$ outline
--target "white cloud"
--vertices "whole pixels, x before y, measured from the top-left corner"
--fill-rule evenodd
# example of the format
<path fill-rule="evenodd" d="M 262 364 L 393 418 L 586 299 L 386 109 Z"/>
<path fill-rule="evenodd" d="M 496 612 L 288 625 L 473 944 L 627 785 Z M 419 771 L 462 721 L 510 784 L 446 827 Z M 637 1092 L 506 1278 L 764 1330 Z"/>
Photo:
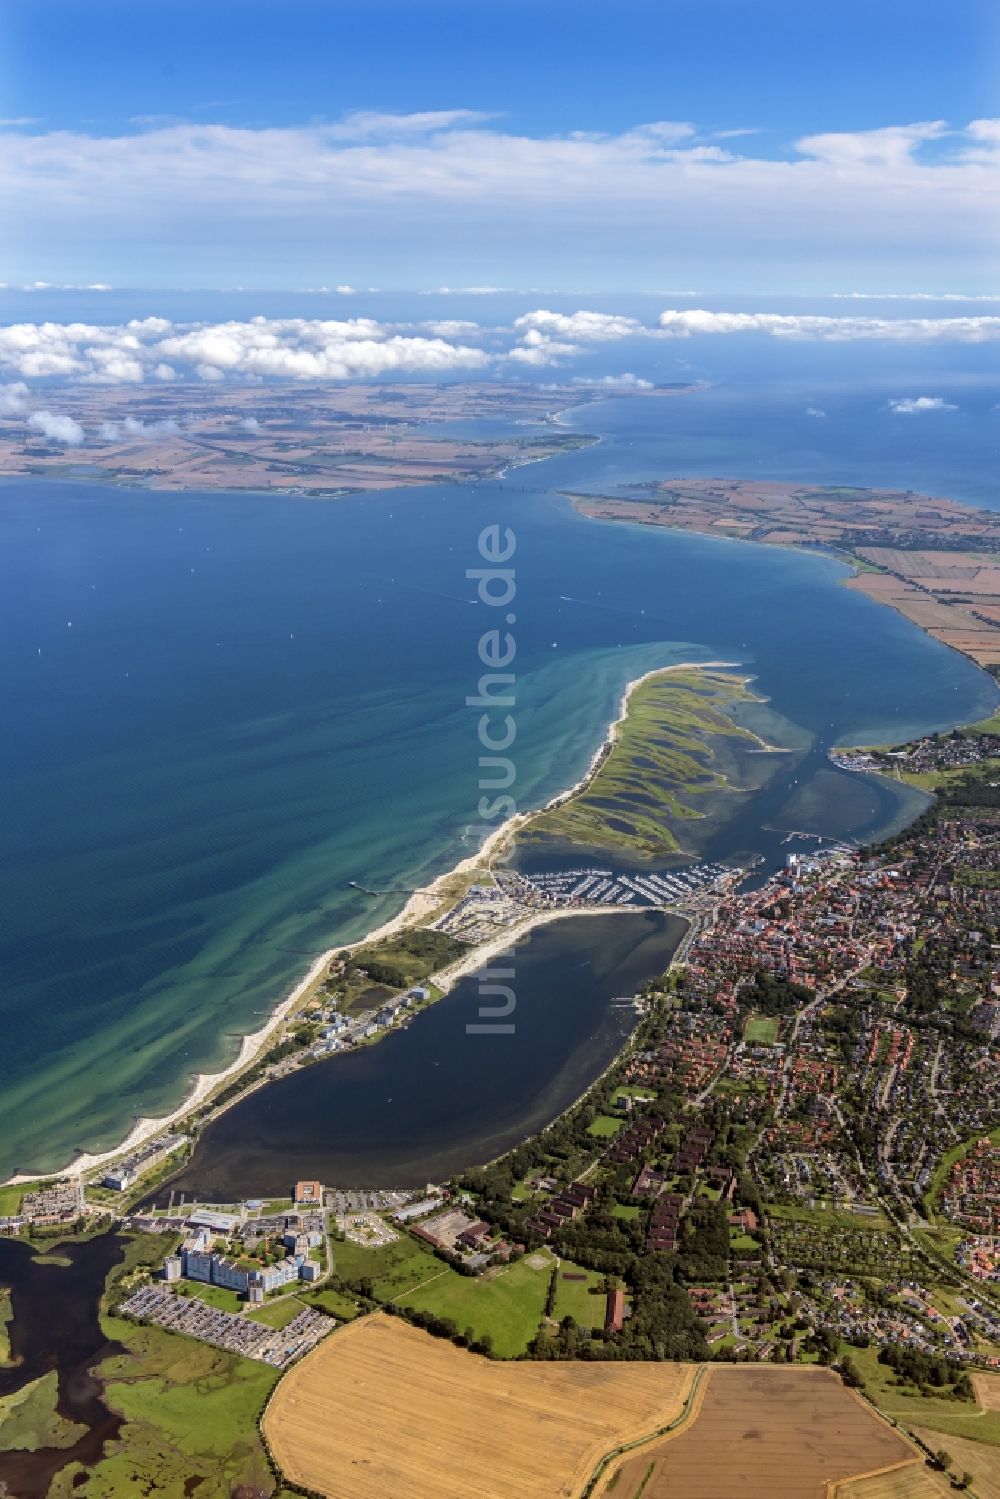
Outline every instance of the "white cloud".
<path fill-rule="evenodd" d="M 865 131 L 831 131 L 804 136 L 779 155 L 762 140 L 729 138 L 742 154 L 722 149 L 686 122 L 650 122 L 615 134 L 576 130 L 533 137 L 475 111 L 459 109 L 395 116 L 365 111 L 336 123 L 254 129 L 201 123 L 168 123 L 111 137 L 64 130 L 30 134 L 0 129 L 0 199 L 10 205 L 7 256 L 53 280 L 62 278 L 66 244 L 85 265 L 130 266 L 142 259 L 150 275 L 217 273 L 238 263 L 241 279 L 272 265 L 277 241 L 288 251 L 287 223 L 295 221 L 292 275 L 308 283 L 322 263 L 376 267 L 366 280 L 437 265 L 436 278 L 469 294 L 498 290 L 495 277 L 515 275 L 523 285 L 611 264 L 617 274 L 660 266 L 682 275 L 691 264 L 717 277 L 717 266 L 791 290 L 788 272 L 818 288 L 818 273 L 852 277 L 905 263 L 914 276 L 960 274 L 963 285 L 992 273 L 1000 214 L 1000 127 L 996 121 L 902 123 Z M 182 260 L 197 242 L 201 261 Z"/>
<path fill-rule="evenodd" d="M 442 336 L 406 336 L 371 319 L 271 319 L 175 325 L 163 318 L 152 317 L 119 325 L 24 323 L 0 327 L 0 366 L 28 379 L 59 377 L 76 382 L 108 384 L 139 383 L 148 377 L 163 380 L 185 377 L 217 382 L 229 376 L 244 379 L 277 377 L 326 380 L 484 369 L 493 356 Z"/>
<path fill-rule="evenodd" d="M 913 318 L 841 317 L 744 312 L 716 312 L 703 309 L 680 310 L 672 309 L 661 313 L 659 323 L 664 334 L 673 337 L 758 333 L 789 339 L 814 339 L 836 342 L 857 341 L 888 341 L 908 343 L 951 342 L 983 343 L 1000 339 L 1000 316 L 977 316 L 946 318 Z"/>
<path fill-rule="evenodd" d="M 68 446 L 77 446 L 84 441 L 84 431 L 81 425 L 69 416 L 55 414 L 47 410 L 40 410 L 31 414 L 28 419 L 28 425 L 48 440 Z"/>
<path fill-rule="evenodd" d="M 23 382 L 16 382 L 0 387 L 0 416 L 8 416 L 21 414 L 25 411 L 28 392 L 28 386 Z"/>
<path fill-rule="evenodd" d="M 336 294 L 347 296 L 356 295 L 356 289 L 348 284 L 340 284 L 335 287 Z"/>
<path fill-rule="evenodd" d="M 521 344 L 509 351 L 508 358 L 513 361 L 533 366 L 543 366 L 580 353 L 580 346 L 550 337 L 535 328 L 529 328 L 524 334 Z"/>
<path fill-rule="evenodd" d="M 597 378 L 575 377 L 573 384 L 610 390 L 635 391 L 653 389 L 653 382 L 631 373 L 624 373 L 616 375 L 608 375 Z"/>
<path fill-rule="evenodd" d="M 449 338 L 476 335 L 480 330 L 480 325 L 472 321 L 457 319 L 431 319 L 417 325 L 420 329 L 429 331 L 443 338 Z"/>
<path fill-rule="evenodd" d="M 519 345 L 509 352 L 509 360 L 533 366 L 555 363 L 578 354 L 582 343 L 607 342 L 648 333 L 647 329 L 632 317 L 583 310 L 568 314 L 539 309 L 520 316 L 514 320 L 513 330 L 520 338 Z"/>
<path fill-rule="evenodd" d="M 258 419 L 251 416 L 247 416 L 242 419 L 240 423 L 241 428 L 246 431 L 252 433 L 256 433 L 260 431 L 260 423 Z"/>
<path fill-rule="evenodd" d="M 990 303 L 1000 301 L 1000 295 L 993 293 L 942 293 L 920 292 L 854 292 L 830 293 L 832 300 L 909 301 Z"/>
<path fill-rule="evenodd" d="M 445 110 L 414 112 L 405 114 L 373 111 L 354 111 L 337 124 L 320 127 L 330 140 L 362 141 L 378 138 L 393 140 L 405 139 L 409 137 L 433 135 L 461 126 L 477 126 L 496 117 L 492 114 L 470 109 Z"/>
<path fill-rule="evenodd" d="M 586 311 L 564 314 L 540 309 L 515 318 L 514 327 L 517 332 L 537 331 L 544 334 L 580 341 L 608 341 L 644 333 L 648 331 L 636 319 L 620 315 Z"/>
<path fill-rule="evenodd" d="M 812 418 L 821 419 L 825 419 L 827 415 L 826 411 L 816 407 L 810 406 L 806 408 L 806 415 Z"/>
<path fill-rule="evenodd" d="M 922 397 L 890 400 L 888 408 L 896 414 L 911 415 L 937 411 L 954 411 L 958 409 L 956 405 L 946 402 L 941 397 Z"/>
<path fill-rule="evenodd" d="M 151 438 L 180 432 L 180 425 L 173 417 L 147 423 L 138 418 L 126 417 L 122 422 L 105 421 L 101 423 L 98 429 L 99 436 L 105 441 L 118 441 L 129 438 Z"/>
<path fill-rule="evenodd" d="M 934 121 L 902 126 L 890 127 L 854 132 L 833 132 L 803 137 L 796 142 L 797 149 L 804 155 L 839 168 L 850 167 L 886 167 L 897 169 L 912 164 L 916 148 L 930 141 L 936 141 L 949 134 L 948 122 Z"/>

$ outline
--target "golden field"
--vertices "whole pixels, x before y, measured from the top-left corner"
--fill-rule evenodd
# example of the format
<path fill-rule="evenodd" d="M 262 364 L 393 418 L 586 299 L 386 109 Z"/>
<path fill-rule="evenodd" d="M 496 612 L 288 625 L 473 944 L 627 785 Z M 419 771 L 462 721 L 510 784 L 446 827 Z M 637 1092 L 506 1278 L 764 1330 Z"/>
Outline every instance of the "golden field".
<path fill-rule="evenodd" d="M 333 1499 L 466 1499 L 554 1499 L 578 1496 L 607 1452 L 667 1426 L 682 1410 L 693 1380 L 692 1367 L 678 1364 L 490 1362 L 387 1315 L 375 1313 L 337 1331 L 283 1377 L 264 1415 L 263 1430 L 272 1454 L 289 1480 Z"/>
<path fill-rule="evenodd" d="M 676 1431 L 648 1443 L 612 1466 L 598 1492 L 622 1499 L 708 1499 L 826 1499 L 842 1493 L 841 1483 L 849 1477 L 912 1462 L 917 1451 L 874 1413 L 829 1370 L 756 1365 L 726 1366 L 711 1367 L 702 1381 L 697 1409 Z M 858 1499 L 902 1499 L 907 1490 L 889 1487 L 884 1492 L 860 1490 Z M 912 1499 L 940 1492 L 916 1487 Z M 912 1477 L 923 1473 L 922 1463 L 912 1464 Z"/>
<path fill-rule="evenodd" d="M 952 1492 L 949 1481 L 941 1475 L 933 1473 L 921 1458 L 885 1470 L 835 1485 L 831 1493 L 831 1499 L 941 1499 Z"/>

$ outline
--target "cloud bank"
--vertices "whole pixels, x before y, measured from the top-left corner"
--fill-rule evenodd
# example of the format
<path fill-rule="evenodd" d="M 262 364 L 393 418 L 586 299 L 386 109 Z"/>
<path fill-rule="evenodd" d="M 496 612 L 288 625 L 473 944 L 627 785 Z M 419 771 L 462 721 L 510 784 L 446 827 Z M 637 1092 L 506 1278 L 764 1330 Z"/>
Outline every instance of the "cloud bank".
<path fill-rule="evenodd" d="M 662 332 L 671 337 L 749 333 L 765 334 L 778 338 L 838 342 L 861 341 L 883 341 L 909 343 L 953 342 L 981 343 L 1000 339 L 1000 316 L 921 318 L 842 317 L 745 312 L 721 312 L 694 309 L 664 311 L 658 320 Z"/>
<path fill-rule="evenodd" d="M 0 327 L 0 366 L 24 379 L 57 378 L 89 384 L 131 384 L 148 380 L 172 380 L 178 377 L 217 381 L 228 376 L 329 380 L 416 374 L 432 376 L 458 371 L 476 372 L 489 366 L 492 357 L 481 349 L 437 336 L 411 336 L 367 318 L 347 320 L 270 319 L 178 326 L 163 318 L 152 317 L 119 325 L 24 323 Z"/>
<path fill-rule="evenodd" d="M 520 316 L 507 328 L 483 327 L 467 320 L 432 320 L 414 324 L 383 323 L 363 316 L 347 320 L 296 318 L 178 324 L 157 316 L 121 324 L 19 323 L 0 327 L 0 373 L 13 381 L 0 387 L 0 418 L 27 410 L 28 382 L 39 380 L 108 385 L 164 381 L 283 380 L 314 381 L 495 374 L 526 369 L 564 366 L 579 356 L 595 354 L 615 344 L 638 340 L 671 340 L 751 334 L 790 341 L 984 344 L 1000 340 L 1000 316 L 918 318 L 846 317 L 667 309 L 652 326 L 618 313 L 583 310 L 566 314 L 539 309 Z M 607 376 L 619 384 L 635 377 Z"/>
<path fill-rule="evenodd" d="M 989 283 L 993 279 L 1000 215 L 1000 121 L 906 122 L 863 131 L 831 131 L 802 137 L 770 153 L 755 135 L 719 137 L 688 122 L 654 121 L 615 133 L 574 130 L 547 136 L 522 135 L 472 109 L 395 114 L 358 113 L 338 122 L 254 129 L 222 124 L 159 123 L 115 136 L 0 127 L 0 193 L 8 207 L 8 256 L 18 278 L 87 283 L 97 274 L 164 284 L 222 284 L 281 274 L 295 284 L 314 284 L 335 263 L 344 275 L 338 289 L 390 278 L 395 285 L 539 284 L 594 285 L 594 272 L 623 286 L 656 276 L 706 272 L 720 286 L 813 291 L 856 285 L 904 265 L 915 286 Z"/>

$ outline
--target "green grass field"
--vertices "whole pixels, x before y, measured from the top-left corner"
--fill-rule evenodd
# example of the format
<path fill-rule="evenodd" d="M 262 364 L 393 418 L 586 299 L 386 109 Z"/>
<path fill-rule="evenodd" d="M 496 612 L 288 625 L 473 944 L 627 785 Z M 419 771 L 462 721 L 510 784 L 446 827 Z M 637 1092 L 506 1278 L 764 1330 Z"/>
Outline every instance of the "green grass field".
<path fill-rule="evenodd" d="M 642 1210 L 639 1206 L 616 1204 L 613 1210 L 613 1216 L 618 1218 L 630 1220 L 638 1218 L 641 1214 Z"/>
<path fill-rule="evenodd" d="M 773 1045 L 777 1042 L 780 1028 L 780 1021 L 776 1018 L 753 1014 L 748 1019 L 744 1029 L 743 1038 L 748 1044 Z"/>
<path fill-rule="evenodd" d="M 993 1446 L 1000 1446 L 1000 1411 L 984 1411 L 976 1402 L 923 1396 L 895 1386 L 895 1372 L 879 1363 L 876 1349 L 856 1349 L 852 1347 L 849 1352 L 862 1374 L 866 1392 L 879 1408 L 904 1424 L 924 1426 L 944 1434 L 963 1437 Z"/>
<path fill-rule="evenodd" d="M 296 1295 L 287 1295 L 246 1312 L 247 1319 L 275 1329 L 283 1328 L 309 1305 Z"/>
<path fill-rule="evenodd" d="M 355 1282 L 365 1278 L 372 1280 L 375 1298 L 381 1301 L 391 1301 L 443 1269 L 442 1262 L 415 1240 L 405 1235 L 394 1243 L 382 1248 L 370 1248 L 347 1241 L 333 1243 L 334 1273 L 343 1280 Z"/>
<path fill-rule="evenodd" d="M 358 1313 L 358 1305 L 348 1292 L 331 1287 L 327 1287 L 308 1295 L 308 1302 L 328 1312 L 340 1321 L 351 1321 Z"/>
<path fill-rule="evenodd" d="M 606 1115 L 598 1115 L 588 1127 L 587 1133 L 598 1138 L 611 1138 L 618 1134 L 625 1124 L 624 1118 L 617 1118 Z"/>
<path fill-rule="evenodd" d="M 465 1276 L 435 1261 L 439 1273 L 426 1284 L 397 1298 L 401 1306 L 430 1312 L 453 1320 L 461 1332 L 470 1327 L 475 1337 L 490 1336 L 496 1354 L 501 1357 L 515 1357 L 523 1352 L 537 1331 L 543 1314 L 551 1271 L 551 1257 L 543 1255 L 538 1269 L 532 1265 L 533 1255 L 518 1261 L 491 1278 Z"/>
<path fill-rule="evenodd" d="M 350 967 L 365 970 L 374 982 L 395 989 L 404 989 L 418 983 L 462 954 L 467 948 L 443 932 L 428 928 L 411 928 L 359 949 L 351 956 Z"/>
<path fill-rule="evenodd" d="M 604 1325 L 606 1299 L 600 1288 L 604 1277 L 597 1272 L 583 1270 L 579 1267 L 564 1261 L 559 1268 L 553 1315 L 557 1320 L 570 1315 L 582 1327 L 598 1328 Z M 564 1278 L 567 1272 L 573 1274 L 584 1274 L 584 1281 L 570 1281 Z"/>
<path fill-rule="evenodd" d="M 237 1292 L 223 1287 L 190 1281 L 184 1281 L 184 1290 L 209 1305 L 225 1312 L 237 1313 L 246 1305 L 245 1301 Z"/>
<path fill-rule="evenodd" d="M 5 1186 L 0 1188 L 0 1216 L 4 1217 L 16 1215 L 19 1209 L 22 1196 L 25 1190 L 23 1186 Z"/>

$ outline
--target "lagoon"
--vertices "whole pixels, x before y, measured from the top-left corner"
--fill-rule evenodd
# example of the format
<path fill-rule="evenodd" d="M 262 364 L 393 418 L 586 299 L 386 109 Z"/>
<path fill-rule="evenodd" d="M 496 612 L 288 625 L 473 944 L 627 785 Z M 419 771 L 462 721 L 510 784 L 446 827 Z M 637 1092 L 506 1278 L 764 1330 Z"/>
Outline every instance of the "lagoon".
<path fill-rule="evenodd" d="M 512 959 L 491 964 L 516 996 L 508 1033 L 480 1033 L 481 1007 L 498 1005 L 497 997 L 481 996 L 477 977 L 462 979 L 444 999 L 378 1044 L 320 1061 L 256 1091 L 206 1128 L 188 1167 L 152 1195 L 160 1204 L 172 1190 L 208 1202 L 230 1202 L 248 1196 L 275 1197 L 291 1193 L 289 1174 L 345 1187 L 422 1186 L 498 1156 L 543 1127 L 578 1098 L 619 1052 L 636 1021 L 634 1010 L 610 1003 L 616 997 L 633 995 L 645 981 L 665 970 L 687 926 L 680 918 L 648 912 L 572 915 L 540 928 L 516 946 Z"/>

